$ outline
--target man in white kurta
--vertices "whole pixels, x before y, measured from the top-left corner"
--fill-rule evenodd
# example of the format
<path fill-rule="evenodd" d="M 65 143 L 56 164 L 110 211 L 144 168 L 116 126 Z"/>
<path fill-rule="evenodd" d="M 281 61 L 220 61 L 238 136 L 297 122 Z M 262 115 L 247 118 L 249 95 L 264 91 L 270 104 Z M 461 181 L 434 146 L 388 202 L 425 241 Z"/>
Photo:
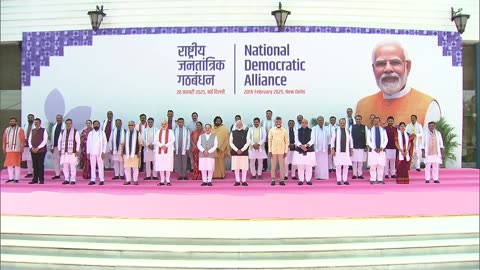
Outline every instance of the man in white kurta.
<path fill-rule="evenodd" d="M 160 173 L 160 178 L 161 182 L 156 185 L 160 186 L 164 186 L 166 181 L 167 186 L 171 186 L 170 179 L 170 175 L 173 170 L 174 164 L 174 145 L 175 139 L 174 132 L 170 129 L 168 129 L 168 123 L 165 119 L 161 124 L 161 129 L 156 133 L 155 140 L 155 170 Z"/>
<path fill-rule="evenodd" d="M 248 130 L 248 136 L 251 143 L 249 147 L 248 154 L 250 165 L 251 179 L 263 179 L 262 175 L 263 165 L 263 160 L 267 158 L 265 148 L 265 144 L 267 136 L 267 132 L 266 132 L 265 128 L 260 126 L 260 118 L 255 118 L 253 122 L 253 127 Z M 255 163 L 257 163 L 257 169 L 255 169 Z"/>
<path fill-rule="evenodd" d="M 269 156 L 268 154 L 269 150 L 268 139 L 269 131 L 275 126 L 274 124 L 274 120 L 272 119 L 273 113 L 271 110 L 266 110 L 266 119 L 264 119 L 262 123 L 262 127 L 265 128 L 266 132 L 266 136 L 267 138 L 265 142 L 265 151 L 267 154 L 267 158 L 263 160 L 263 171 L 266 171 L 268 168 L 268 164 Z"/>
<path fill-rule="evenodd" d="M 89 185 L 94 185 L 96 181 L 96 168 L 98 163 L 98 173 L 100 181 L 100 185 L 104 185 L 104 165 L 103 161 L 107 152 L 107 148 L 108 144 L 105 132 L 100 129 L 100 122 L 96 120 L 93 123 L 93 130 L 89 132 L 87 139 L 87 153 L 90 157 L 91 175 L 91 179 Z"/>
<path fill-rule="evenodd" d="M 31 154 L 30 149 L 30 147 L 28 143 L 28 139 L 31 133 L 32 129 L 34 129 L 34 118 L 35 118 L 33 114 L 28 114 L 27 118 L 27 122 L 24 126 L 24 128 L 26 140 L 24 148 L 22 155 L 22 161 L 26 161 L 27 167 L 27 174 L 24 178 L 29 178 L 33 177 L 33 166 Z"/>
<path fill-rule="evenodd" d="M 444 146 L 443 142 L 442 135 L 436 128 L 436 122 L 428 122 L 428 131 L 425 132 L 423 137 L 424 139 L 423 143 L 421 146 L 422 156 L 425 160 L 426 165 L 425 172 L 425 182 L 429 183 L 431 176 L 432 172 L 434 183 L 440 183 L 439 178 L 439 165 L 442 164 L 442 158 Z"/>
<path fill-rule="evenodd" d="M 298 172 L 298 185 L 303 185 L 304 181 L 308 185 L 312 185 L 311 181 L 313 168 L 316 164 L 315 154 L 314 149 L 314 145 L 315 137 L 312 131 L 308 126 L 308 119 L 302 119 L 301 123 L 301 128 L 298 129 L 295 138 L 295 144 L 296 148 L 294 154 L 292 164 L 296 165 Z"/>
<path fill-rule="evenodd" d="M 388 142 L 388 138 L 385 129 L 379 126 L 380 122 L 379 117 L 375 117 L 374 122 L 374 126 L 369 130 L 367 138 L 367 143 L 370 148 L 368 156 L 368 164 L 370 167 L 370 184 L 374 184 L 376 180 L 380 184 L 384 184 L 383 177 L 384 169 L 386 161 L 386 155 L 384 150 Z"/>
<path fill-rule="evenodd" d="M 65 120 L 66 127 L 61 133 L 59 137 L 58 144 L 58 148 L 60 155 L 60 162 L 63 166 L 64 180 L 63 185 L 69 184 L 74 185 L 76 180 L 76 168 L 78 161 L 78 155 L 80 152 L 80 135 L 78 131 L 72 127 L 72 120 L 70 119 Z"/>
<path fill-rule="evenodd" d="M 53 126 L 51 133 L 50 151 L 51 151 L 53 158 L 53 165 L 55 174 L 56 175 L 51 178 L 54 179 L 60 179 L 61 168 L 60 163 L 60 155 L 58 145 L 58 141 L 61 131 L 65 129 L 65 125 L 63 122 L 63 116 L 59 114 L 60 115 L 56 115 L 56 122 Z"/>
<path fill-rule="evenodd" d="M 329 124 L 326 128 L 328 129 L 330 138 L 333 138 L 338 128 L 337 124 L 336 123 L 336 118 L 335 116 L 331 116 L 329 119 Z M 330 172 L 335 170 L 336 168 L 336 166 L 334 160 L 333 154 L 332 151 L 329 155 L 328 166 Z"/>
<path fill-rule="evenodd" d="M 293 158 L 295 150 L 295 139 L 297 131 L 297 129 L 295 129 L 295 124 L 294 120 L 289 120 L 287 125 L 288 125 L 287 131 L 288 135 L 288 150 L 286 156 L 284 160 L 285 175 L 284 180 L 288 179 L 289 166 L 290 164 L 291 179 L 293 180 L 297 180 L 298 178 L 294 175 L 296 175 L 297 167 L 293 163 Z"/>
<path fill-rule="evenodd" d="M 174 131 L 175 137 L 175 158 L 176 170 L 178 173 L 178 180 L 188 180 L 187 173 L 187 164 L 188 154 L 190 151 L 190 134 L 189 130 L 185 127 L 183 118 L 177 118 L 177 126 Z"/>
<path fill-rule="evenodd" d="M 142 132 L 144 147 L 143 146 L 144 157 L 146 176 L 143 180 L 159 180 L 157 172 L 155 168 L 155 137 L 157 133 L 158 129 L 154 125 L 154 118 L 150 117 L 147 122 L 148 122 L 148 126 Z"/>
<path fill-rule="evenodd" d="M 231 147 L 231 168 L 234 172 L 236 181 L 234 186 L 240 186 L 240 180 L 243 186 L 248 186 L 246 181 L 246 177 L 249 165 L 248 151 L 247 151 L 250 145 L 250 138 L 247 131 L 244 128 L 243 122 L 241 120 L 237 120 L 235 124 L 236 129 L 230 133 L 229 143 Z M 240 172 L 241 171 L 242 175 L 240 178 Z"/>
<path fill-rule="evenodd" d="M 315 169 L 315 179 L 319 180 L 320 179 L 326 180 L 329 178 L 328 161 L 328 157 L 331 151 L 330 143 L 331 139 L 329 133 L 324 125 L 324 117 L 320 115 L 317 119 L 317 125 L 312 128 L 314 136 L 315 141 L 314 142 L 315 158 L 316 162 Z"/>
<path fill-rule="evenodd" d="M 115 127 L 111 133 L 109 140 L 108 138 L 109 149 L 111 160 L 113 164 L 114 172 L 114 176 L 111 180 L 125 179 L 124 172 L 125 172 L 124 163 L 122 144 L 124 140 L 125 132 L 126 132 L 124 128 L 122 128 L 122 119 L 115 119 Z"/>
<path fill-rule="evenodd" d="M 348 166 L 352 166 L 351 157 L 353 154 L 353 141 L 351 135 L 349 131 L 346 127 L 346 121 L 344 117 L 339 120 L 340 125 L 333 134 L 331 140 L 331 144 L 333 148 L 331 152 L 334 159 L 334 163 L 336 167 L 336 173 L 337 185 L 342 185 L 342 180 L 344 185 L 349 185 L 348 178 Z"/>
<path fill-rule="evenodd" d="M 423 135 L 424 133 L 423 128 L 421 124 L 417 122 L 417 116 L 415 115 L 411 115 L 411 123 L 408 124 L 406 128 L 407 133 L 412 135 L 415 136 L 414 143 L 414 148 L 412 160 L 412 163 L 415 167 L 417 171 L 420 171 L 420 164 L 422 156 L 422 151 L 421 151 L 423 143 Z"/>
<path fill-rule="evenodd" d="M 136 130 L 134 121 L 128 121 L 128 128 L 122 141 L 122 145 L 125 171 L 126 180 L 123 185 L 130 185 L 132 180 L 134 185 L 138 185 L 138 179 L 139 169 L 141 162 L 141 157 L 143 142 L 142 136 L 140 132 Z"/>
<path fill-rule="evenodd" d="M 215 152 L 218 146 L 218 141 L 216 135 L 211 133 L 212 126 L 209 124 L 205 124 L 205 133 L 202 134 L 198 140 L 197 145 L 199 152 L 199 169 L 202 174 L 202 182 L 201 186 L 212 186 L 213 171 L 215 167 Z"/>

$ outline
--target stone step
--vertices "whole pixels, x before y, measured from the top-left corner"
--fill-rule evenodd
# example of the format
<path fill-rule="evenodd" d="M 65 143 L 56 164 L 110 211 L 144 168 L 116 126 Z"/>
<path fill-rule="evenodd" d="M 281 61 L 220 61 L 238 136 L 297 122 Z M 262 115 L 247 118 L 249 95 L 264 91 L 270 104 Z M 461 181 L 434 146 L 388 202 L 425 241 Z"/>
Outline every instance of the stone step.
<path fill-rule="evenodd" d="M 443 254 L 426 256 L 396 256 L 357 258 L 290 260 L 187 260 L 136 259 L 114 258 L 73 257 L 55 256 L 25 255 L 9 254 L 1 254 L 2 259 L 1 270 L 21 269 L 25 270 L 32 269 L 55 269 L 70 270 L 87 269 L 91 270 L 104 269 L 128 270 L 139 269 L 326 269 L 330 268 L 341 269 L 367 269 L 371 270 L 382 269 L 388 269 L 392 270 L 397 269 L 433 269 L 437 270 L 448 269 L 478 269 L 479 265 L 478 259 L 480 255 L 476 253 Z"/>
<path fill-rule="evenodd" d="M 326 244 L 296 245 L 184 245 L 163 245 L 108 243 L 88 242 L 44 241 L 20 240 L 1 240 L 2 254 L 45 255 L 81 257 L 87 257 L 149 259 L 169 259 L 228 260 L 253 260 L 276 259 L 280 260 L 291 259 L 337 258 L 366 257 L 395 256 L 419 256 L 440 254 L 471 253 L 479 253 L 479 238 L 465 239 L 386 242 L 356 243 Z"/>
<path fill-rule="evenodd" d="M 367 236 L 311 237 L 307 238 L 301 237 L 286 237 L 275 236 L 276 238 L 224 238 L 216 237 L 212 232 L 212 238 L 196 238 L 195 236 L 191 238 L 178 236 L 176 237 L 116 236 L 85 235 L 75 234 L 71 235 L 51 234 L 13 233 L 1 233 L 1 240 L 20 240 L 43 241 L 78 242 L 112 243 L 127 244 L 175 245 L 205 245 L 210 246 L 219 245 L 223 246 L 238 245 L 301 245 L 324 244 L 355 243 L 384 242 L 418 241 L 435 240 L 464 239 L 478 239 L 480 235 L 477 231 L 469 233 L 449 233 L 427 234 L 403 235 L 377 235 Z"/>

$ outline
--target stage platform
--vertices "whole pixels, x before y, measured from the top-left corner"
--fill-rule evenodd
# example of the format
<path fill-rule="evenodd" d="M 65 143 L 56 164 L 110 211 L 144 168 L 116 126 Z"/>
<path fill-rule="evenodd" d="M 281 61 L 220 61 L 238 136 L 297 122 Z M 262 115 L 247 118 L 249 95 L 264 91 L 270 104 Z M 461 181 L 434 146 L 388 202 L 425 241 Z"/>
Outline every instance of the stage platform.
<path fill-rule="evenodd" d="M 234 187 L 233 173 L 228 172 L 225 180 L 213 180 L 213 187 L 201 187 L 199 180 L 172 180 L 172 186 L 155 186 L 159 181 L 141 180 L 138 186 L 123 186 L 123 180 L 111 180 L 112 172 L 106 172 L 106 186 L 88 186 L 88 180 L 81 179 L 80 172 L 76 185 L 61 185 L 62 180 L 51 180 L 52 170 L 46 171 L 46 185 L 28 185 L 29 179 L 21 179 L 19 184 L 5 184 L 7 173 L 5 169 L 0 173 L 1 185 L 1 215 L 79 217 L 148 218 L 175 219 L 297 219 L 383 217 L 442 216 L 479 215 L 479 169 L 440 169 L 440 184 L 425 184 L 424 179 L 424 172 L 411 171 L 411 183 L 407 185 L 396 184 L 392 179 L 387 180 L 385 185 L 370 185 L 367 171 L 365 180 L 350 180 L 350 186 L 336 186 L 334 173 L 330 174 L 330 180 L 313 180 L 313 186 L 298 186 L 296 180 L 286 180 L 286 186 L 270 186 L 269 173 L 264 174 L 265 180 L 248 180 L 249 186 Z M 176 179 L 177 175 L 173 172 L 172 179 Z M 141 172 L 140 179 L 146 176 Z"/>

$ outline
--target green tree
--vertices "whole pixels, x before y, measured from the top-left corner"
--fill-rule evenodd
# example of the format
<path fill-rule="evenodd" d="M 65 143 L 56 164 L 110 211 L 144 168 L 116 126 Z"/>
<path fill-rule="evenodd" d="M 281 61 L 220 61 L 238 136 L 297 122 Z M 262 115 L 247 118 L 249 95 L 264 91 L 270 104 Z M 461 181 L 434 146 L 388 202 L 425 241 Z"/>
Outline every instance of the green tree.
<path fill-rule="evenodd" d="M 439 121 L 436 122 L 436 129 L 441 133 L 443 140 L 444 146 L 442 158 L 442 167 L 445 167 L 447 162 L 451 160 L 455 162 L 457 158 L 455 154 L 455 150 L 459 145 L 458 140 L 457 142 L 458 135 L 454 132 L 454 128 L 448 123 L 444 117 L 441 117 Z"/>

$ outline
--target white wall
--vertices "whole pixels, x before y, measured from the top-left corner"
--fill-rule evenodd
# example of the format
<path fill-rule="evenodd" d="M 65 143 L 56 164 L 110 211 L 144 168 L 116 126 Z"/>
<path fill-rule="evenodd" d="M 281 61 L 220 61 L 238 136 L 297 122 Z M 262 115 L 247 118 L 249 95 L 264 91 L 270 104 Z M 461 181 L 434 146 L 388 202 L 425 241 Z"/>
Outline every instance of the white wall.
<path fill-rule="evenodd" d="M 252 0 L 147 0 L 143 1 L 121 0 L 106 0 L 102 1 L 84 0 L 69 1 L 61 0 L 1 0 L 1 31 L 0 42 L 21 41 L 23 32 L 84 29 L 90 28 L 90 23 L 86 13 L 98 4 L 103 4 L 107 15 L 102 24 L 102 28 L 175 26 L 215 26 L 276 25 L 270 12 L 278 7 L 278 1 Z M 465 14 L 471 14 L 463 38 L 466 42 L 479 42 L 479 0 L 471 0 L 328 0 L 282 0 L 283 8 L 292 11 L 292 15 L 288 18 L 287 25 L 379 27 L 403 29 L 418 29 L 456 31 L 454 23 L 450 21 L 450 7 L 463 8 Z"/>

